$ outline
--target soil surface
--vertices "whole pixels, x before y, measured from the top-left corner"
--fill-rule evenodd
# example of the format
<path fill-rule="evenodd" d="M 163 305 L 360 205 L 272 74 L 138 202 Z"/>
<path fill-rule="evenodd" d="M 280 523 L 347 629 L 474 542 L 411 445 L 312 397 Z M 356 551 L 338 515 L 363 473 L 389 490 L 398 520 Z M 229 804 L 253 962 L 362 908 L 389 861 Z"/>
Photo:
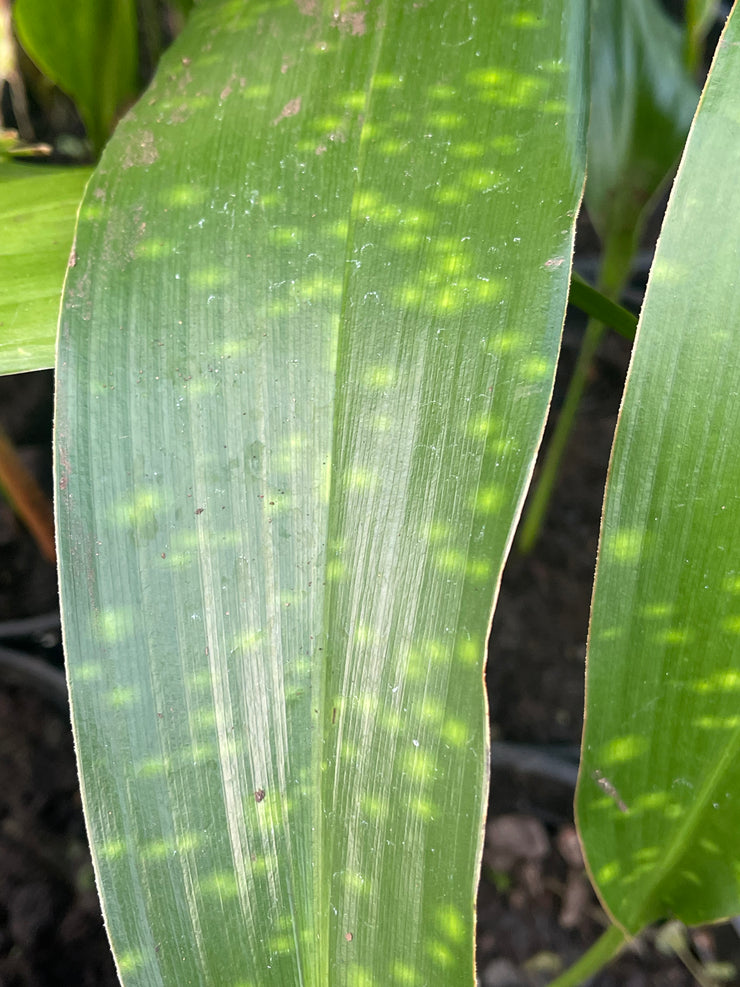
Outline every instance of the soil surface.
<path fill-rule="evenodd" d="M 617 336 L 608 338 L 598 357 L 545 529 L 535 552 L 527 559 L 513 553 L 506 570 L 491 639 L 488 679 L 494 749 L 491 805 L 479 898 L 478 970 L 482 987 L 539 987 L 580 956 L 605 928 L 606 920 L 585 876 L 572 820 L 572 788 L 581 729 L 585 642 L 603 486 L 629 349 Z M 36 685 L 0 665 L 0 987 L 106 987 L 117 983 L 100 916 L 86 844 L 64 693 L 51 681 Z M 54 571 L 4 502 L 0 502 L 0 649 L 21 650 L 39 657 L 46 668 L 62 670 Z M 0 420 L 48 493 L 51 489 L 51 373 L 0 379 Z M 648 932 L 591 983 L 605 987 L 684 986 L 697 982 L 673 953 L 659 948 L 667 933 Z M 687 940 L 693 954 L 705 967 L 718 961 L 740 968 L 740 941 L 731 926 L 694 931 Z M 575 320 L 566 326 L 561 374 L 554 401 L 555 412 L 576 353 L 582 327 Z M 740 983 L 731 966 L 725 966 L 725 983 Z M 15 625 L 24 618 L 33 618 L 31 625 Z"/>

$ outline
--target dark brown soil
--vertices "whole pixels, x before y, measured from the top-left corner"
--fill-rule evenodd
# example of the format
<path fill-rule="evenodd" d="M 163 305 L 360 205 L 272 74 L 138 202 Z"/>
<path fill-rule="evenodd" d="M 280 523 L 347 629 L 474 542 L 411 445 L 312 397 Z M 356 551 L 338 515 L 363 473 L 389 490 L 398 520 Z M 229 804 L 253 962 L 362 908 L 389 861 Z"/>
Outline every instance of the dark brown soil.
<path fill-rule="evenodd" d="M 483 987 L 537 987 L 576 959 L 601 932 L 606 921 L 583 874 L 572 824 L 572 778 L 581 728 L 585 639 L 603 484 L 629 347 L 612 337 L 599 356 L 541 543 L 531 558 L 512 557 L 506 571 L 492 637 L 488 679 L 494 740 L 551 746 L 544 752 L 530 752 L 530 758 L 565 758 L 547 763 L 544 771 L 525 767 L 520 748 L 495 747 L 488 839 L 479 898 L 479 973 Z M 117 983 L 102 925 L 86 845 L 66 709 L 5 674 L 0 674 L 0 987 L 106 987 Z M 56 607 L 55 573 L 4 503 L 0 503 L 0 635 L 5 622 L 47 613 Z M 51 374 L 0 379 L 0 419 L 43 484 L 50 489 Z M 661 955 L 648 934 L 614 966 L 593 981 L 602 987 L 660 985 L 680 987 L 696 983 L 675 957 Z M 47 627 L 0 640 L 0 646 L 20 648 L 61 669 L 58 628 Z M 737 938 L 732 931 L 705 930 L 692 943 L 704 963 L 720 958 L 740 963 Z M 572 365 L 580 334 L 577 325 L 565 331 L 563 372 Z"/>

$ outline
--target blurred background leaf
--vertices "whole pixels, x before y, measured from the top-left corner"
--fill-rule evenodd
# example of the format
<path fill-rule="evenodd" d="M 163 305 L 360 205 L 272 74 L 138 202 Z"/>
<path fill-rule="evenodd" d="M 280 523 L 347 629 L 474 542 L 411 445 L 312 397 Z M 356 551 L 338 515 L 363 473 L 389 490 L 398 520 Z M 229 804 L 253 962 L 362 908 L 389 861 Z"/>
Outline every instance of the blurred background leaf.
<path fill-rule="evenodd" d="M 644 222 L 669 179 L 680 155 L 698 98 L 698 89 L 682 61 L 683 37 L 680 28 L 669 19 L 657 0 L 593 0 L 591 11 L 590 83 L 591 93 L 585 202 L 590 219 L 603 244 L 597 286 L 608 298 L 617 301 L 630 273 Z M 539 536 L 591 368 L 606 327 L 594 317 L 587 324 L 579 354 L 553 433 L 546 447 L 518 537 L 518 548 L 525 553 L 530 552 Z"/>
<path fill-rule="evenodd" d="M 73 99 L 78 108 L 95 155 L 99 154 L 118 116 L 135 97 L 138 90 L 138 53 L 136 7 L 134 0 L 14 0 L 13 17 L 18 37 L 28 55 L 47 77 Z"/>
<path fill-rule="evenodd" d="M 59 308 L 63 283 L 69 260 L 77 211 L 84 188 L 92 169 L 85 167 L 68 167 L 0 160 L 0 226 L 4 230 L 0 246 L 0 374 L 12 373 L 53 367 Z"/>

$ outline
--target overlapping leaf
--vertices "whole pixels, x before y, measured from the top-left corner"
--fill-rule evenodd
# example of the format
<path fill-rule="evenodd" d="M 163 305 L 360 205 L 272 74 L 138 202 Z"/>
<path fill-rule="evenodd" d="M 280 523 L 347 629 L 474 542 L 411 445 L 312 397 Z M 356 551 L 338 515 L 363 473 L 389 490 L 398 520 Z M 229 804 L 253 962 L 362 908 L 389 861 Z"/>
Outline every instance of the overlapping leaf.
<path fill-rule="evenodd" d="M 76 213 L 91 169 L 79 167 L 71 168 L 0 161 L 0 225 L 4 233 L 0 245 L 0 374 L 48 368 L 53 366 L 59 307 L 63 283 L 71 251 Z"/>
<path fill-rule="evenodd" d="M 674 188 L 647 293 L 611 464 L 593 606 L 588 663 L 586 728 L 578 800 L 580 826 L 594 880 L 615 920 L 632 933 L 659 916 L 675 915 L 690 923 L 705 922 L 740 912 L 740 869 L 737 862 L 737 833 L 740 826 L 740 667 L 738 558 L 740 554 L 740 462 L 735 450 L 740 414 L 737 397 L 740 378 L 740 289 L 736 275 L 740 236 L 740 190 L 734 176 L 740 138 L 740 16 L 736 11 L 728 22 Z"/>

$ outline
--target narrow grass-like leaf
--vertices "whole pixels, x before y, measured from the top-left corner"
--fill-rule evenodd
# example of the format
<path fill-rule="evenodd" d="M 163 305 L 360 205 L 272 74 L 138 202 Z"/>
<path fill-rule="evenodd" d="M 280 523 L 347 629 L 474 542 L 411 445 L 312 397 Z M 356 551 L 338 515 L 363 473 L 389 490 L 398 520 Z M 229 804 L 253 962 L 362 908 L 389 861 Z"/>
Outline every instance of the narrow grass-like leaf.
<path fill-rule="evenodd" d="M 135 0 L 14 0 L 13 17 L 18 36 L 26 52 L 46 76 L 74 100 L 86 127 L 93 148 L 99 153 L 109 135 L 117 115 L 136 94 L 137 84 L 138 49 Z"/>
<path fill-rule="evenodd" d="M 740 237 L 740 189 L 735 176 L 740 134 L 740 16 L 736 9 L 724 33 L 672 195 L 646 297 L 612 457 L 593 604 L 588 662 L 586 727 L 578 798 L 578 815 L 592 876 L 614 919 L 632 933 L 661 916 L 675 915 L 691 924 L 740 913 L 740 875 L 736 838 L 740 827 L 740 579 L 740 461 L 735 450 L 740 421 L 740 345 L 740 286 L 736 274 Z"/>
<path fill-rule="evenodd" d="M 579 309 L 592 318 L 597 319 L 604 325 L 608 326 L 630 341 L 634 339 L 638 319 L 628 310 L 613 301 L 595 288 L 580 276 L 573 272 L 569 295 L 569 303 Z"/>
<path fill-rule="evenodd" d="M 151 89 L 113 138 L 87 193 L 77 237 L 77 263 L 68 278 L 58 362 L 57 469 L 62 598 L 73 716 L 89 830 L 106 919 L 124 984 L 252 985 L 472 984 L 474 897 L 488 778 L 487 719 L 482 674 L 491 603 L 543 427 L 567 295 L 574 218 L 583 179 L 584 4 L 554 0 L 499 5 L 461 0 L 401 4 L 388 0 L 350 9 L 328 3 L 203 3 L 165 60 Z"/>
<path fill-rule="evenodd" d="M 77 211 L 91 168 L 73 168 L 0 161 L 0 227 L 3 231 L 0 247 L 0 374 L 12 373 L 53 367 L 59 308 L 65 274 L 69 260 Z"/>

